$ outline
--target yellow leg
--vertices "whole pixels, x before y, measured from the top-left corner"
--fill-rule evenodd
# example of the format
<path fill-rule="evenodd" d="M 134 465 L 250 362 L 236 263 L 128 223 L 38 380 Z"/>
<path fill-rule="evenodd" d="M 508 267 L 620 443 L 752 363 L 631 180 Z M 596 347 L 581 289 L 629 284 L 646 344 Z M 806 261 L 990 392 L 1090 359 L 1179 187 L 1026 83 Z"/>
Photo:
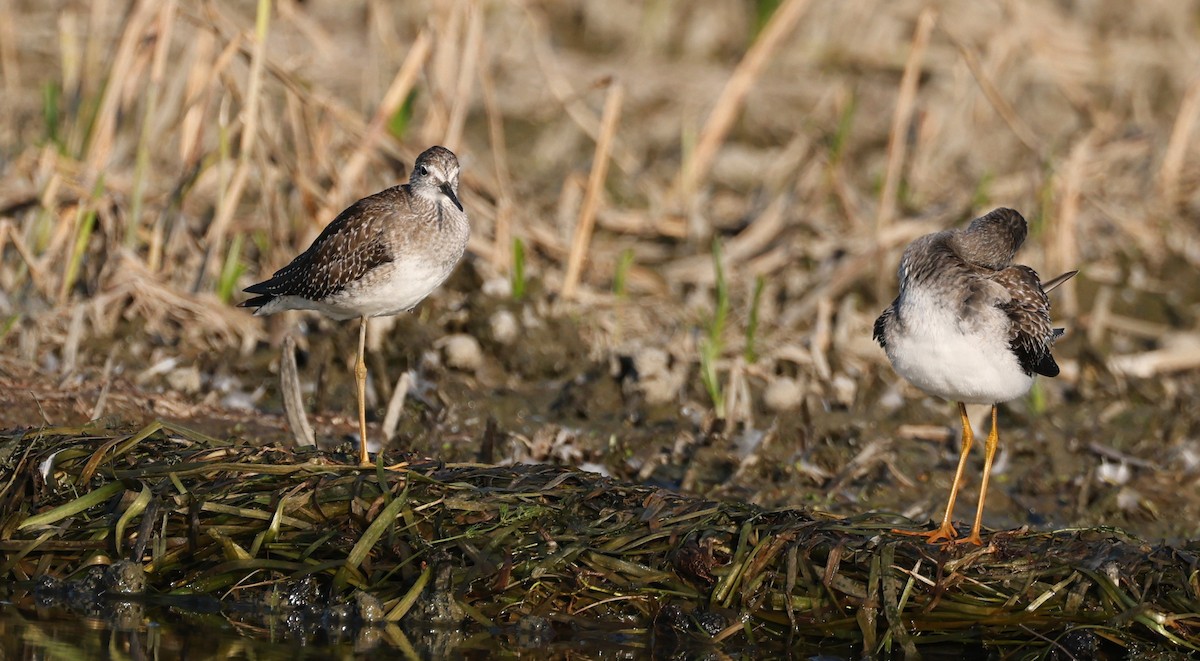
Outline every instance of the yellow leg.
<path fill-rule="evenodd" d="M 978 545 L 982 545 L 980 534 L 982 517 L 993 459 L 998 445 L 997 405 L 993 404 L 991 414 L 991 428 L 985 443 L 985 459 L 976 516 L 970 535 L 961 542 L 965 543 L 972 543 Z"/>
<path fill-rule="evenodd" d="M 953 542 L 958 534 L 952 523 L 953 512 L 957 494 L 959 490 L 967 459 L 974 440 L 971 424 L 967 415 L 965 403 L 958 403 L 962 427 L 962 440 L 960 457 L 952 485 L 943 519 L 939 528 L 929 533 L 899 530 L 893 531 L 901 534 L 926 537 L 926 543 Z"/>
<path fill-rule="evenodd" d="M 364 358 L 365 354 L 366 335 L 368 321 L 367 317 L 363 316 L 360 325 L 359 344 L 354 373 L 356 383 L 360 438 L 360 463 L 364 465 L 371 465 L 367 447 L 367 432 L 365 398 L 365 387 L 367 371 Z"/>

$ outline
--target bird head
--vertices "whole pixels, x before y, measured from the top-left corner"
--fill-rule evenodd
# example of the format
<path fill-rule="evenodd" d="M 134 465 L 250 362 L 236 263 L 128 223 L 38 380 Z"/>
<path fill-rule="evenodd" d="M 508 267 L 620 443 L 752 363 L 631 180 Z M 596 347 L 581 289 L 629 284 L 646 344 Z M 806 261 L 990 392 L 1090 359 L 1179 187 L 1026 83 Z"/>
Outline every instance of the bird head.
<path fill-rule="evenodd" d="M 457 196 L 460 169 L 458 161 L 453 152 L 441 146 L 434 146 L 421 153 L 415 161 L 409 184 L 415 191 L 440 203 L 442 197 L 446 199 L 462 212 L 464 209 Z"/>
<path fill-rule="evenodd" d="M 1027 235 L 1027 222 L 1019 212 L 1006 208 L 998 208 L 987 214 L 974 220 L 964 229 L 955 233 L 951 241 L 960 256 L 969 263 L 996 270 L 1008 267 Z"/>

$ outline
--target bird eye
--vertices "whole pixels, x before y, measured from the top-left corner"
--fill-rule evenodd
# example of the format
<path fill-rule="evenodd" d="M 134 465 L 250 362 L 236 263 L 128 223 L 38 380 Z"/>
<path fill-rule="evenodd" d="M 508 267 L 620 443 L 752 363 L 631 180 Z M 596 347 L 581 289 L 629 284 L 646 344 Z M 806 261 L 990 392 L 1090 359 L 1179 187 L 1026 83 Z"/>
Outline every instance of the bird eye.
<path fill-rule="evenodd" d="M 422 176 L 427 176 L 429 175 L 429 171 L 427 167 L 423 165 L 419 167 L 419 174 Z"/>

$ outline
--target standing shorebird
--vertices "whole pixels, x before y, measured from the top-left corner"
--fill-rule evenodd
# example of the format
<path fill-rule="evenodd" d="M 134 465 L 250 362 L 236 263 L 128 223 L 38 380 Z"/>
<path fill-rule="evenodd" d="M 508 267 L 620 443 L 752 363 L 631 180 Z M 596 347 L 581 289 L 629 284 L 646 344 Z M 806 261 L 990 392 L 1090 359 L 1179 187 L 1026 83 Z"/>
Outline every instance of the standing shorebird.
<path fill-rule="evenodd" d="M 411 310 L 447 279 L 464 253 L 469 233 L 469 220 L 457 196 L 460 169 L 456 156 L 445 147 L 435 146 L 418 155 L 408 184 L 391 188 L 362 199 L 345 209 L 325 228 L 308 249 L 268 279 L 243 290 L 260 295 L 243 302 L 239 306 L 256 308 L 254 315 L 265 315 L 286 310 L 316 310 L 336 320 L 361 319 L 355 371 L 360 437 L 360 462 L 369 465 L 365 408 L 365 381 L 367 372 L 364 359 L 368 319 Z"/>
<path fill-rule="evenodd" d="M 985 458 L 976 517 L 970 535 L 961 541 L 981 545 L 980 530 L 990 471 L 998 443 L 997 404 L 1020 397 L 1031 389 L 1035 375 L 1058 376 L 1059 368 L 1051 354 L 1052 344 L 1064 331 L 1051 326 L 1047 293 L 1077 273 L 1073 270 L 1043 284 L 1034 270 L 1011 261 L 1027 235 L 1027 222 L 1018 212 L 1002 207 L 972 221 L 966 229 L 937 232 L 916 239 L 905 250 L 898 271 L 900 294 L 875 322 L 873 336 L 885 350 L 896 372 L 925 392 L 957 403 L 962 423 L 961 454 L 940 528 L 922 535 L 930 543 L 955 541 L 958 534 L 952 523 L 953 509 L 974 435 L 966 411 L 965 403 L 991 404 L 991 427 L 985 445 Z"/>

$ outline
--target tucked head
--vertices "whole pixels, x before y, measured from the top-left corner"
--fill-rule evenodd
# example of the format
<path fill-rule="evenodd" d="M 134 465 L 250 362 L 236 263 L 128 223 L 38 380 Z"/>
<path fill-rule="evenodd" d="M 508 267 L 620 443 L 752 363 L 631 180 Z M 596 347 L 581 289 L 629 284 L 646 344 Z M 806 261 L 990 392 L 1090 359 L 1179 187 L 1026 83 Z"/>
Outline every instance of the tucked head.
<path fill-rule="evenodd" d="M 998 208 L 972 221 L 967 228 L 955 233 L 951 240 L 956 251 L 965 261 L 987 268 L 998 270 L 1008 267 L 1027 235 L 1027 223 L 1020 213 L 1010 208 Z"/>
<path fill-rule="evenodd" d="M 433 146 L 421 153 L 415 161 L 409 183 L 410 187 L 420 194 L 433 198 L 443 195 L 462 212 L 463 208 L 457 197 L 460 167 L 457 159 L 453 152 L 441 146 Z"/>

